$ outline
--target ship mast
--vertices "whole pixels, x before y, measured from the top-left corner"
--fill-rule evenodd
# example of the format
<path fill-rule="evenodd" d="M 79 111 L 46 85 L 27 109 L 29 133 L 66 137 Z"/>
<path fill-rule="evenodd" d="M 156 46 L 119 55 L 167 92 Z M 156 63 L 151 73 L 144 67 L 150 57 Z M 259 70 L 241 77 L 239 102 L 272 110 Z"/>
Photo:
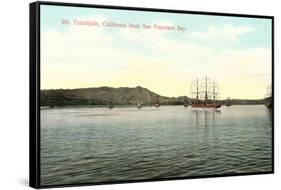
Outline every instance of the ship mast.
<path fill-rule="evenodd" d="M 215 87 L 215 82 L 213 80 L 213 102 L 215 102 L 216 94 L 215 89 L 216 85 Z"/>
<path fill-rule="evenodd" d="M 207 76 L 205 76 L 205 104 L 206 104 L 208 99 L 208 95 L 207 88 L 208 88 L 207 83 Z"/>
<path fill-rule="evenodd" d="M 196 101 L 199 102 L 199 88 L 198 79 L 197 77 L 196 86 Z"/>

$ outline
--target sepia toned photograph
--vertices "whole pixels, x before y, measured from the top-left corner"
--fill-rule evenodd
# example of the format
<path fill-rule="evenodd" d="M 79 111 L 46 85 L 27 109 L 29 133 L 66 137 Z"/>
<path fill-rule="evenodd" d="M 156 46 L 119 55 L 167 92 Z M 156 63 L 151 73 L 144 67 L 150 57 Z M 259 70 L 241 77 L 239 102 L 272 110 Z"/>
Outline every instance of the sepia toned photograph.
<path fill-rule="evenodd" d="M 40 144 L 40 187 L 71 185 L 164 180 L 223 176 L 273 173 L 273 54 L 272 50 L 273 38 L 273 20 L 269 17 L 172 11 L 126 8 L 64 5 L 44 3 L 40 5 Z"/>

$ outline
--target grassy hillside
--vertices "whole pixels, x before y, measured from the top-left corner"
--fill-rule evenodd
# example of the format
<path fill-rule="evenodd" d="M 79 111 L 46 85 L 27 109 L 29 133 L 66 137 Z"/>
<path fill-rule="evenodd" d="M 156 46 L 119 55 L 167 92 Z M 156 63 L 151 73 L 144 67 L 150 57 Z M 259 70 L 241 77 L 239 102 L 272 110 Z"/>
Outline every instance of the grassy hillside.
<path fill-rule="evenodd" d="M 43 90 L 41 92 L 41 106 L 55 106 L 78 105 L 108 105 L 112 104 L 117 105 L 136 105 L 138 101 L 142 101 L 144 105 L 150 105 L 159 102 L 162 104 L 174 105 L 178 104 L 182 104 L 187 97 L 182 96 L 177 98 L 172 98 L 159 95 L 145 88 L 139 86 L 134 88 L 122 87 L 118 88 L 106 87 L 92 88 L 70 89 Z"/>

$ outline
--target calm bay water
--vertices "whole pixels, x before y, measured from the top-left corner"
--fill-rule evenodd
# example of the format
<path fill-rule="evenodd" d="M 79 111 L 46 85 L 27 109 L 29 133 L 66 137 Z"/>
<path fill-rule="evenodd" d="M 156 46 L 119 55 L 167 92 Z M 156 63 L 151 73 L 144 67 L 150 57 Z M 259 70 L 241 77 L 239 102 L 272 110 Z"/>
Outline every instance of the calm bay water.
<path fill-rule="evenodd" d="M 272 129 L 271 112 L 262 105 L 248 106 L 241 106 L 222 107 L 220 111 L 208 110 L 196 110 L 179 106 L 144 107 L 139 110 L 134 107 L 107 109 L 109 108 L 75 108 L 41 109 L 41 185 L 53 185 L 79 183 L 87 183 L 111 181 L 133 180 L 157 178 L 185 177 L 206 175 L 272 171 Z"/>

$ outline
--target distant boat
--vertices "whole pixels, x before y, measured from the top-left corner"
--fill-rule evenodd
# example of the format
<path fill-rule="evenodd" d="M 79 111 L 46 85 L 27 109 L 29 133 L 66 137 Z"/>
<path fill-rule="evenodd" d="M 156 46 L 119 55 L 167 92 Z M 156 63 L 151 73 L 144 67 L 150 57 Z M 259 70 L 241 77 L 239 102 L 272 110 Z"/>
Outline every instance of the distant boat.
<path fill-rule="evenodd" d="M 228 97 L 225 103 L 226 106 L 231 106 L 232 104 L 231 99 Z"/>
<path fill-rule="evenodd" d="M 192 108 L 220 108 L 221 106 L 222 105 L 218 103 L 217 104 L 216 99 L 218 95 L 218 86 L 215 81 L 211 82 L 210 81 L 206 75 L 204 79 L 199 85 L 199 81 L 197 78 L 196 80 L 191 86 L 191 93 L 194 94 L 195 94 L 195 99 L 191 104 Z M 204 98 L 199 98 L 202 97 Z"/>
<path fill-rule="evenodd" d="M 187 102 L 187 98 L 185 98 L 184 101 L 184 107 L 188 107 L 189 105 L 188 100 Z"/>
<path fill-rule="evenodd" d="M 160 103 L 155 103 L 154 106 L 158 108 L 159 106 L 160 108 Z"/>
<path fill-rule="evenodd" d="M 268 85 L 267 90 L 264 100 L 265 100 L 265 106 L 270 109 L 271 107 L 272 109 L 272 90 L 270 85 L 269 87 Z"/>
<path fill-rule="evenodd" d="M 111 101 L 108 108 L 111 109 L 115 108 L 114 107 L 113 102 Z"/>
<path fill-rule="evenodd" d="M 267 108 L 272 108 L 272 102 L 266 102 L 265 105 Z"/>
<path fill-rule="evenodd" d="M 156 103 L 153 105 L 158 108 L 160 107 L 160 102 L 158 97 L 156 100 Z"/>
<path fill-rule="evenodd" d="M 138 101 L 137 106 L 138 109 L 142 108 L 143 104 L 141 101 Z"/>

